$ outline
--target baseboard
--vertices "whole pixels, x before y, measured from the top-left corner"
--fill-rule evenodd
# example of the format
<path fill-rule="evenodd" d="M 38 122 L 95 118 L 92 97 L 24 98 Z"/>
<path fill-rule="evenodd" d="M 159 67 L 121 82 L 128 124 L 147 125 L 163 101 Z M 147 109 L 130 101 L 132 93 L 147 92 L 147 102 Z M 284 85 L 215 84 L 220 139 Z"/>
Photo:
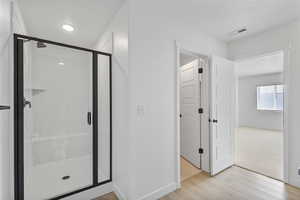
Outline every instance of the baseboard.
<path fill-rule="evenodd" d="M 300 179 L 291 178 L 288 183 L 290 185 L 295 187 L 300 188 Z"/>
<path fill-rule="evenodd" d="M 178 186 L 178 184 L 174 182 L 175 183 L 172 183 L 168 185 L 162 187 L 138 199 L 141 200 L 156 200 L 176 190 Z"/>
<path fill-rule="evenodd" d="M 176 189 L 180 189 L 181 187 L 181 181 L 175 183 L 176 185 Z"/>
<path fill-rule="evenodd" d="M 118 198 L 120 200 L 127 200 L 126 196 L 125 195 L 121 190 L 115 183 L 113 186 L 113 190 L 115 194 Z"/>

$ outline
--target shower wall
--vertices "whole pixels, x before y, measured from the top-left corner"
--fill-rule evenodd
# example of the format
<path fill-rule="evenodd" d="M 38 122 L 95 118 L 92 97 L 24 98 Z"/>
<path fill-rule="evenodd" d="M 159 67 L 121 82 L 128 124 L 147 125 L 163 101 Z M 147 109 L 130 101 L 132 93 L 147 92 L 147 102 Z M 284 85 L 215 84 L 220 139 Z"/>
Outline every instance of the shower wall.
<path fill-rule="evenodd" d="M 11 37 L 10 28 L 11 24 L 10 13 L 10 2 L 7 0 L 1 0 L 0 3 L 0 50 L 0 105 L 10 105 L 10 69 L 10 35 Z M 10 168 L 11 168 L 9 155 L 10 145 L 10 110 L 1 110 L 0 113 L 0 199 L 10 199 L 10 193 L 11 177 L 10 179 L 11 172 Z"/>
<path fill-rule="evenodd" d="M 99 146 L 98 153 L 98 181 L 101 182 L 110 179 L 110 169 L 111 165 L 110 160 L 110 143 L 107 141 L 110 141 L 110 83 L 110 72 L 109 68 L 110 66 L 110 61 L 108 56 L 98 55 L 98 123 L 99 127 L 98 142 Z"/>
<path fill-rule="evenodd" d="M 81 52 L 65 52 L 62 48 L 60 53 L 57 47 L 48 46 L 47 48 L 40 49 L 35 48 L 33 53 L 32 68 L 32 79 L 34 92 L 33 97 L 33 110 L 35 118 L 36 118 L 34 128 L 33 136 L 46 137 L 55 136 L 86 134 L 90 130 L 90 126 L 87 123 L 87 108 L 92 109 L 91 104 L 90 89 L 92 86 L 91 72 L 92 64 L 92 58 L 89 53 Z"/>

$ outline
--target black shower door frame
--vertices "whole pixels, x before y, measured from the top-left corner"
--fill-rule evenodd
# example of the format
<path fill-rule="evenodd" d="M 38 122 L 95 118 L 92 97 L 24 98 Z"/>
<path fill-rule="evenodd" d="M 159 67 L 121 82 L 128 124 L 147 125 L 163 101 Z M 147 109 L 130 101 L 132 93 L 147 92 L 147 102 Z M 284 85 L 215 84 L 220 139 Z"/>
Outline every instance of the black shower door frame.
<path fill-rule="evenodd" d="M 14 200 L 24 200 L 24 104 L 24 41 L 30 40 L 54 45 L 79 50 L 91 53 L 93 66 L 92 67 L 92 92 L 93 90 L 92 99 L 93 108 L 92 117 L 93 146 L 92 150 L 93 154 L 93 181 L 92 185 L 84 188 L 49 199 L 50 200 L 57 200 L 94 188 L 112 181 L 112 54 L 76 46 L 57 42 L 38 38 L 19 34 L 14 34 Z M 98 108 L 98 55 L 109 56 L 109 85 L 110 107 L 110 177 L 107 181 L 100 182 L 98 180 Z"/>

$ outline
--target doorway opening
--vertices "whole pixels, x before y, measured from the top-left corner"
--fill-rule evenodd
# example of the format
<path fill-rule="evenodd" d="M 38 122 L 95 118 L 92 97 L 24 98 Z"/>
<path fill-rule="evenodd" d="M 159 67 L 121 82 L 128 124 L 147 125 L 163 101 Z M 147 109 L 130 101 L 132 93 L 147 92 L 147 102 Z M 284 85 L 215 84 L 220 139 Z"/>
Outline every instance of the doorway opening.
<path fill-rule="evenodd" d="M 282 181 L 284 180 L 284 101 L 285 94 L 284 73 L 284 52 L 280 51 L 273 53 L 253 58 L 243 60 L 235 62 L 237 81 L 236 83 L 237 87 L 236 93 L 237 101 L 236 105 L 237 113 L 235 140 L 235 164 L 241 167 L 264 175 Z"/>
<path fill-rule="evenodd" d="M 208 98 L 206 86 L 207 88 L 206 78 L 208 61 L 207 57 L 181 48 L 178 52 L 178 56 L 179 60 L 178 65 L 178 89 L 179 121 L 180 155 L 180 159 L 179 163 L 180 167 L 179 174 L 179 182 L 187 179 L 198 174 L 203 170 L 204 171 L 208 168 L 209 162 L 208 160 L 209 154 L 208 150 L 206 151 L 208 145 L 208 141 L 205 132 L 208 132 L 208 119 L 206 120 L 208 116 L 208 109 L 206 97 Z"/>
<path fill-rule="evenodd" d="M 196 175 L 201 172 L 209 176 L 216 176 L 230 168 L 241 168 L 281 181 L 285 181 L 287 172 L 287 162 L 285 158 L 287 144 L 283 122 L 287 120 L 284 103 L 287 97 L 286 86 L 284 82 L 284 65 L 287 65 L 284 51 L 274 53 L 249 59 L 233 61 L 217 56 L 206 56 L 185 50 L 176 45 L 177 55 L 177 99 L 176 109 L 177 113 L 176 119 L 177 135 L 176 151 L 177 183 L 179 189 L 183 180 Z M 252 116 L 246 105 L 241 105 L 243 97 L 247 101 L 251 100 L 254 112 L 258 112 L 270 118 L 259 120 L 261 127 L 252 127 L 243 124 L 242 114 L 254 121 L 259 117 Z M 251 76 L 260 76 L 263 81 L 254 83 L 251 91 L 242 88 L 241 81 Z M 275 128 L 262 126 L 270 124 L 269 120 L 276 120 L 270 117 L 277 114 L 277 122 L 273 124 Z"/>

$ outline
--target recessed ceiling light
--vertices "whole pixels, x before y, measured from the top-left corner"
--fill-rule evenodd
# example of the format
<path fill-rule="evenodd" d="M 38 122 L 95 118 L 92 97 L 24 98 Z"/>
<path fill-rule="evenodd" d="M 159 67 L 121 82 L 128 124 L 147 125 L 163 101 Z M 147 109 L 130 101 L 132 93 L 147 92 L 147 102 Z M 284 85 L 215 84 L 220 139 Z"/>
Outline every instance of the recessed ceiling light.
<path fill-rule="evenodd" d="M 61 27 L 66 31 L 70 32 L 74 31 L 74 27 L 68 24 L 65 24 Z"/>
<path fill-rule="evenodd" d="M 65 65 L 64 62 L 60 62 L 58 63 L 60 66 L 64 66 Z"/>

